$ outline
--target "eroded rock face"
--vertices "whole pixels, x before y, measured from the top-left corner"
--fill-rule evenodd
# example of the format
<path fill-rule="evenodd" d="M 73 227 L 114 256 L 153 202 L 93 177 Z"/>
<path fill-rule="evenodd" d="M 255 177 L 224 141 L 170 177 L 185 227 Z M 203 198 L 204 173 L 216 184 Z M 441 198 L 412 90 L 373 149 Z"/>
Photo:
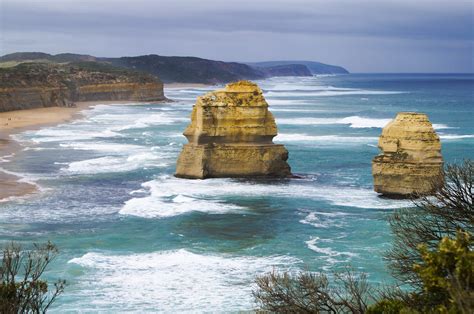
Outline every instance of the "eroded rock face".
<path fill-rule="evenodd" d="M 57 106 L 67 106 L 72 103 L 82 101 L 161 101 L 166 99 L 163 92 L 163 83 L 158 79 L 146 74 L 124 70 L 118 70 L 109 66 L 87 62 L 85 65 L 60 64 L 24 63 L 11 68 L 0 69 L 0 112 L 7 111 Z"/>
<path fill-rule="evenodd" d="M 177 162 L 176 176 L 187 178 L 236 177 L 268 176 L 285 177 L 291 175 L 290 168 L 287 162 L 288 153 L 283 145 L 277 145 L 272 142 L 273 137 L 277 135 L 277 129 L 274 118 L 269 110 L 260 88 L 254 83 L 247 81 L 228 84 L 225 89 L 212 92 L 198 98 L 191 115 L 191 122 L 183 134 L 187 137 L 189 143 L 185 144 Z"/>
<path fill-rule="evenodd" d="M 378 146 L 383 152 L 374 158 L 372 164 L 372 172 L 374 180 L 374 190 L 379 193 L 389 196 L 396 197 L 407 197 L 414 194 L 429 194 L 433 189 L 433 181 L 440 177 L 442 173 L 443 161 L 441 153 L 441 145 L 440 140 L 427 116 L 421 113 L 403 112 L 397 115 L 395 119 L 385 126 L 380 137 Z"/>

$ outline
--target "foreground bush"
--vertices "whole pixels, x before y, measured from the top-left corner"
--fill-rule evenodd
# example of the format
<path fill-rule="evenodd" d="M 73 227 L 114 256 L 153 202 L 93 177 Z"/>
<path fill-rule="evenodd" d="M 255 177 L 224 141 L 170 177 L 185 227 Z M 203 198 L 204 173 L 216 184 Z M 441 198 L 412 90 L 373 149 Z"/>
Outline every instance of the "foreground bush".
<path fill-rule="evenodd" d="M 406 293 L 399 291 L 399 295 L 386 296 L 368 309 L 367 313 L 467 313 L 474 313 L 474 253 L 470 245 L 470 235 L 466 232 L 458 232 L 456 240 L 446 237 L 441 240 L 437 250 L 431 252 L 426 245 L 420 245 L 419 250 L 422 260 L 420 264 L 413 265 L 413 271 L 417 273 L 422 283 L 422 290 Z"/>
<path fill-rule="evenodd" d="M 48 282 L 41 278 L 46 268 L 54 259 L 57 256 L 58 250 L 52 243 L 49 242 L 43 245 L 34 244 L 34 250 L 23 251 L 20 246 L 13 243 L 3 249 L 3 253 L 0 270 L 0 313 L 45 313 L 50 306 L 63 291 L 66 281 L 60 280 L 54 283 L 54 289 L 50 291 Z"/>
<path fill-rule="evenodd" d="M 413 265 L 422 261 L 422 257 L 418 246 L 424 245 L 431 250 L 436 250 L 440 242 L 444 237 L 455 238 L 458 230 L 463 230 L 472 235 L 474 234 L 474 197 L 473 193 L 474 179 L 474 161 L 466 160 L 462 165 L 449 165 L 445 168 L 443 181 L 441 185 L 435 182 L 431 184 L 439 187 L 432 196 L 424 196 L 414 200 L 414 208 L 397 210 L 389 219 L 394 239 L 392 248 L 386 255 L 392 275 L 401 282 L 406 283 L 417 289 L 421 289 L 422 281 L 418 273 L 414 271 Z M 471 236 L 470 244 L 474 244 Z"/>
<path fill-rule="evenodd" d="M 277 312 L 316 313 L 366 313 L 370 314 L 421 313 L 474 313 L 474 254 L 473 250 L 474 218 L 473 193 L 474 163 L 468 159 L 462 166 L 453 165 L 447 166 L 442 182 L 432 183 L 439 187 L 433 196 L 422 196 L 414 202 L 416 208 L 397 210 L 389 220 L 394 236 L 393 248 L 388 252 L 389 265 L 395 278 L 400 280 L 401 285 L 409 285 L 411 289 L 401 289 L 397 287 L 375 288 L 368 286 L 365 275 L 350 273 L 344 276 L 336 275 L 332 283 L 324 273 L 316 275 L 306 272 L 293 276 L 287 273 L 270 273 L 256 279 L 257 289 L 253 294 L 261 309 Z"/>
<path fill-rule="evenodd" d="M 315 274 L 308 272 L 303 272 L 295 276 L 292 276 L 285 272 L 280 274 L 275 272 L 256 278 L 256 282 L 258 289 L 253 292 L 254 297 L 259 304 L 262 310 L 274 312 L 297 313 L 364 313 L 366 310 L 370 301 L 373 302 L 371 295 L 371 289 L 367 282 L 365 274 L 356 275 L 350 269 L 344 272 L 338 273 L 334 273 L 334 281 L 330 282 L 327 276 L 321 273 Z"/>

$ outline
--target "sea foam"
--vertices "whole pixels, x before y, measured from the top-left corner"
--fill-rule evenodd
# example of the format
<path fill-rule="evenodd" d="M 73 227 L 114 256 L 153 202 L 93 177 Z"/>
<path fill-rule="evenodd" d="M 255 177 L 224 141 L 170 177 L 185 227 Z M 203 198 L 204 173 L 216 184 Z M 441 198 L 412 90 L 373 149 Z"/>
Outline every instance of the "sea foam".
<path fill-rule="evenodd" d="M 168 165 L 167 163 L 163 161 L 163 157 L 153 152 L 141 152 L 127 156 L 106 156 L 69 163 L 67 167 L 62 168 L 61 171 L 71 174 L 94 174 L 99 173 L 122 172 L 130 171 L 142 168 L 159 167 L 164 167 Z"/>
<path fill-rule="evenodd" d="M 116 311 L 135 311 L 138 307 L 142 311 L 154 311 L 158 308 L 165 312 L 178 312 L 210 310 L 217 311 L 235 311 L 252 309 L 254 305 L 251 291 L 254 287 L 253 283 L 256 275 L 276 270 L 287 270 L 299 264 L 300 260 L 286 256 L 271 256 L 265 257 L 243 256 L 236 256 L 225 254 L 197 254 L 184 249 L 139 254 L 119 255 L 91 252 L 77 258 L 72 259 L 68 262 L 83 267 L 84 275 L 76 281 L 81 293 L 74 295 L 76 289 L 71 289 L 70 296 L 78 302 L 82 309 Z M 74 301 L 60 308 L 60 310 L 74 309 Z"/>
<path fill-rule="evenodd" d="M 353 207 L 386 209 L 403 207 L 409 205 L 409 202 L 397 200 L 389 200 L 380 198 L 370 189 L 321 185 L 317 185 L 311 180 L 292 180 L 278 184 L 273 184 L 262 182 L 255 182 L 225 179 L 187 180 L 166 176 L 162 176 L 154 180 L 142 184 L 143 188 L 149 192 L 149 196 L 133 198 L 127 201 L 119 212 L 125 215 L 132 215 L 147 218 L 162 218 L 185 214 L 196 211 L 214 213 L 225 213 L 246 210 L 246 214 L 252 212 L 245 208 L 229 202 L 225 198 L 238 196 L 239 198 L 254 197 L 271 197 L 296 198 L 322 200 L 334 205 Z M 184 197 L 189 201 L 179 203 L 174 200 L 177 196 Z"/>

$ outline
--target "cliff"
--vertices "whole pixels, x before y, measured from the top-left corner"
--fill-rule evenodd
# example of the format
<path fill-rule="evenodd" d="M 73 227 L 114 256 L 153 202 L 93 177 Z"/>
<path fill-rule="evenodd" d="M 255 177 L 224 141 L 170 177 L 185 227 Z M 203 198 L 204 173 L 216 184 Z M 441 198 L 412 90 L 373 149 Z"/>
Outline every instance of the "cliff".
<path fill-rule="evenodd" d="M 384 128 L 380 137 L 378 146 L 383 152 L 374 158 L 372 164 L 372 170 L 374 181 L 374 190 L 379 193 L 389 196 L 400 197 L 408 197 L 415 194 L 430 194 L 435 187 L 434 182 L 439 179 L 442 173 L 443 161 L 441 153 L 441 144 L 439 138 L 427 116 L 421 113 L 403 112 L 397 115 L 395 119 Z"/>
<path fill-rule="evenodd" d="M 312 76 L 312 74 L 310 70 L 304 65 L 298 64 L 288 64 L 286 65 L 279 65 L 267 67 L 258 67 L 258 69 L 262 71 L 268 77 L 294 76 Z"/>
<path fill-rule="evenodd" d="M 146 56 L 111 58 L 102 58 L 101 61 L 106 61 L 113 65 L 141 71 L 158 76 L 166 83 L 171 82 L 196 83 L 214 84 L 219 83 L 235 81 L 243 79 L 262 79 L 266 77 L 264 73 L 245 64 L 233 62 L 227 62 L 217 61 L 193 57 L 171 57 L 155 55 L 146 55 Z"/>
<path fill-rule="evenodd" d="M 72 102 L 85 101 L 158 101 L 164 100 L 163 85 L 157 78 L 141 73 L 116 68 L 93 62 L 77 62 L 68 64 L 30 63 L 22 63 L 16 66 L 7 68 L 0 68 L 0 111 L 6 111 L 55 106 L 69 106 Z"/>
<path fill-rule="evenodd" d="M 261 79 L 278 76 L 310 76 L 314 74 L 330 74 L 349 73 L 344 68 L 316 62 L 304 61 L 278 61 L 251 63 L 226 62 L 193 57 L 160 56 L 155 54 L 139 56 L 114 58 L 103 58 L 86 55 L 67 53 L 54 55 L 38 52 L 20 52 L 6 55 L 0 57 L 0 67 L 7 65 L 11 66 L 22 62 L 36 62 L 61 63 L 90 61 L 88 62 L 106 63 L 113 66 L 132 70 L 136 70 L 156 76 L 166 83 L 178 82 L 183 83 L 202 83 L 209 84 L 224 83 L 246 79 L 251 80 Z"/>
<path fill-rule="evenodd" d="M 269 68 L 278 66 L 293 65 L 300 65 L 304 66 L 309 70 L 311 74 L 315 75 L 316 74 L 347 74 L 350 72 L 344 68 L 340 66 L 331 65 L 318 62 L 310 61 L 263 61 L 265 62 L 247 63 L 251 66 L 262 68 Z"/>
<path fill-rule="evenodd" d="M 177 162 L 176 176 L 187 178 L 236 177 L 268 176 L 285 177 L 291 175 L 290 168 L 287 163 L 288 153 L 283 145 L 277 145 L 272 142 L 273 137 L 277 135 L 277 129 L 274 118 L 270 111 L 260 88 L 254 83 L 247 81 L 228 84 L 225 89 L 212 92 L 198 98 L 191 115 L 191 123 L 183 133 L 190 143 L 185 144 Z"/>

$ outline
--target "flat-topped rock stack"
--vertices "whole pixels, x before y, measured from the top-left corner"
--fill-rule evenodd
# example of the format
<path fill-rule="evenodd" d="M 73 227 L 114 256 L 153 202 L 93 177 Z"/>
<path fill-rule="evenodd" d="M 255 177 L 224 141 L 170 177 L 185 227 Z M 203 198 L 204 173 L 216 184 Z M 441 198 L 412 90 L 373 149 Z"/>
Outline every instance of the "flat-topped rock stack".
<path fill-rule="evenodd" d="M 440 140 L 426 114 L 410 112 L 402 112 L 397 114 L 395 119 L 385 126 L 380 137 L 378 146 L 383 152 L 374 158 L 372 164 L 372 171 L 374 182 L 374 190 L 377 192 L 387 196 L 398 197 L 408 197 L 413 195 L 426 194 L 431 193 L 436 186 L 432 184 L 442 176 L 443 161 L 441 153 L 441 145 Z"/>
<path fill-rule="evenodd" d="M 259 87 L 254 83 L 247 81 L 241 81 L 229 84 L 224 89 L 211 92 L 199 97 L 193 108 L 190 124 L 183 133 L 190 143 L 185 144 L 177 162 L 176 177 L 200 179 L 215 177 L 252 177 L 261 176 L 284 177 L 291 175 L 290 167 L 287 162 L 288 152 L 283 145 L 274 144 L 272 140 L 277 134 L 277 129 L 274 117 L 268 109 L 268 105 Z"/>

